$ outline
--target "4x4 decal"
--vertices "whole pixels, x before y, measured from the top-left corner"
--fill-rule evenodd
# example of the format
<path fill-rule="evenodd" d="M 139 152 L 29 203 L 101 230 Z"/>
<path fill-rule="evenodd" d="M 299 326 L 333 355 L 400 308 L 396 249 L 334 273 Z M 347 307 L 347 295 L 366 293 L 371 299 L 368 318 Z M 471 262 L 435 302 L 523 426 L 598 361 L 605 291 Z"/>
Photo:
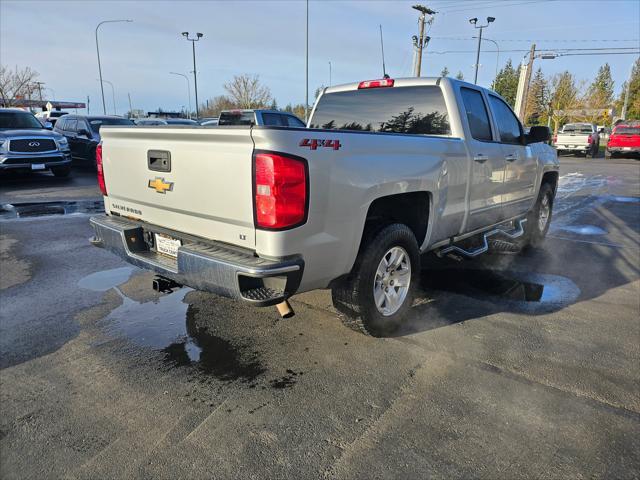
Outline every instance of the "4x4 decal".
<path fill-rule="evenodd" d="M 334 150 L 339 150 L 342 145 L 338 139 L 309 139 L 305 138 L 300 141 L 299 146 L 304 147 L 308 147 L 312 150 L 317 150 L 318 147 L 332 148 Z"/>

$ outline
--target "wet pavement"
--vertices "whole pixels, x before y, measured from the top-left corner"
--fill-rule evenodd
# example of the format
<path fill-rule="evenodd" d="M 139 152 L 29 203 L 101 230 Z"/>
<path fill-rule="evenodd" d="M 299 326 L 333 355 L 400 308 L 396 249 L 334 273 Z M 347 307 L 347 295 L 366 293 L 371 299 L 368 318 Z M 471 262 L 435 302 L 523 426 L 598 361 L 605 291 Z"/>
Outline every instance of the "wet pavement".
<path fill-rule="evenodd" d="M 326 290 L 294 296 L 295 317 L 283 321 L 273 309 L 257 309 L 185 287 L 164 295 L 151 291 L 152 276 L 89 244 L 88 212 L 2 217 L 0 239 L 4 281 L 0 290 L 0 475 L 4 478 L 423 478 L 427 477 L 500 478 L 635 478 L 640 473 L 640 196 L 640 161 L 564 159 L 552 228 L 543 249 L 518 255 L 487 255 L 469 262 L 427 258 L 421 289 L 407 325 L 393 338 L 373 339 L 342 327 Z M 94 198 L 55 200 L 90 205 Z"/>

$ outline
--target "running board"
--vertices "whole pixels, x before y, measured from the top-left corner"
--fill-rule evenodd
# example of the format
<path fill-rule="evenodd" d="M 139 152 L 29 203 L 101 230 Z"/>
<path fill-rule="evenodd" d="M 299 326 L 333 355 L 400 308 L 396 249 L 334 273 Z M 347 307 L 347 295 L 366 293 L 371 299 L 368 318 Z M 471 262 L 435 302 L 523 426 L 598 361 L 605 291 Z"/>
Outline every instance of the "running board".
<path fill-rule="evenodd" d="M 488 239 L 489 237 L 497 235 L 503 235 L 511 239 L 516 239 L 520 237 L 524 234 L 524 229 L 523 225 L 527 218 L 516 221 L 517 225 L 513 230 L 509 231 L 498 228 L 489 231 L 482 234 L 482 245 L 475 249 L 471 250 L 466 250 L 456 245 L 452 245 L 447 247 L 444 247 L 435 253 L 440 257 L 453 253 L 458 253 L 468 257 L 472 258 L 487 252 L 489 250 Z"/>

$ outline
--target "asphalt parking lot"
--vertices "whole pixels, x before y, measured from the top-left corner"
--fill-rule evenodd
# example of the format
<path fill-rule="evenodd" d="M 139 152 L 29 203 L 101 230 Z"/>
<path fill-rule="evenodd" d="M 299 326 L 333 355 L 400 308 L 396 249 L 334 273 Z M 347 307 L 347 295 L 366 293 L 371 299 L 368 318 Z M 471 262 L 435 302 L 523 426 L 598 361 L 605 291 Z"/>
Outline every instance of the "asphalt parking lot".
<path fill-rule="evenodd" d="M 342 327 L 326 290 L 293 297 L 294 318 L 282 320 L 274 309 L 256 309 L 205 293 L 182 289 L 166 296 L 151 291 L 151 275 L 131 267 L 106 252 L 89 246 L 88 216 L 98 193 L 91 171 L 81 171 L 69 180 L 44 176 L 0 179 L 0 204 L 60 201 L 62 210 L 5 207 L 0 213 L 0 250 L 2 270 L 0 286 L 0 477 L 5 478 L 404 478 L 639 478 L 640 462 L 640 160 L 561 158 L 561 177 L 552 227 L 543 249 L 521 255 L 491 255 L 463 262 L 428 260 L 421 293 L 407 328 L 391 339 L 369 338 Z"/>

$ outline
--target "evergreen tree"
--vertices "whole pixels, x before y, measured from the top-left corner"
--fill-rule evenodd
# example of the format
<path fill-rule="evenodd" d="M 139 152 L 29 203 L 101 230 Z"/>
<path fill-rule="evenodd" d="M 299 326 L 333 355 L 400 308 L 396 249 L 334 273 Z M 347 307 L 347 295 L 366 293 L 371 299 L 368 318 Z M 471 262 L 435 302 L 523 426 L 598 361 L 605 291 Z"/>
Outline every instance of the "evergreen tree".
<path fill-rule="evenodd" d="M 462 72 L 463 71 L 459 71 L 456 76 L 455 78 L 459 80 L 464 80 L 464 76 Z"/>
<path fill-rule="evenodd" d="M 445 66 L 440 73 L 440 76 L 443 77 L 447 77 L 449 74 L 450 73 L 447 67 Z"/>
<path fill-rule="evenodd" d="M 554 133 L 557 133 L 559 126 L 566 121 L 571 116 L 567 114 L 567 110 L 575 109 L 579 105 L 578 90 L 574 77 L 568 70 L 553 77 L 551 81 L 551 98 L 552 120 L 554 124 Z"/>
<path fill-rule="evenodd" d="M 600 67 L 596 76 L 592 84 L 588 88 L 584 100 L 585 108 L 590 109 L 606 109 L 611 108 L 613 100 L 614 88 L 614 82 L 612 78 L 609 64 L 607 63 Z M 604 123 L 608 116 L 600 114 L 589 115 L 588 120 L 595 123 Z"/>
<path fill-rule="evenodd" d="M 549 85 L 542 72 L 541 68 L 538 68 L 531 81 L 525 107 L 525 123 L 528 125 L 535 125 L 546 124 L 549 100 Z"/>
<path fill-rule="evenodd" d="M 491 88 L 499 94 L 513 107 L 515 103 L 519 78 L 520 65 L 518 68 L 514 68 L 510 58 L 505 65 L 505 67 L 499 71 L 492 84 Z"/>
<path fill-rule="evenodd" d="M 629 86 L 629 95 L 626 119 L 631 120 L 640 120 L 640 57 L 635 63 L 632 70 Z M 623 109 L 628 80 L 622 86 L 622 90 L 618 98 L 615 103 L 615 111 L 616 116 L 621 117 Z"/>

